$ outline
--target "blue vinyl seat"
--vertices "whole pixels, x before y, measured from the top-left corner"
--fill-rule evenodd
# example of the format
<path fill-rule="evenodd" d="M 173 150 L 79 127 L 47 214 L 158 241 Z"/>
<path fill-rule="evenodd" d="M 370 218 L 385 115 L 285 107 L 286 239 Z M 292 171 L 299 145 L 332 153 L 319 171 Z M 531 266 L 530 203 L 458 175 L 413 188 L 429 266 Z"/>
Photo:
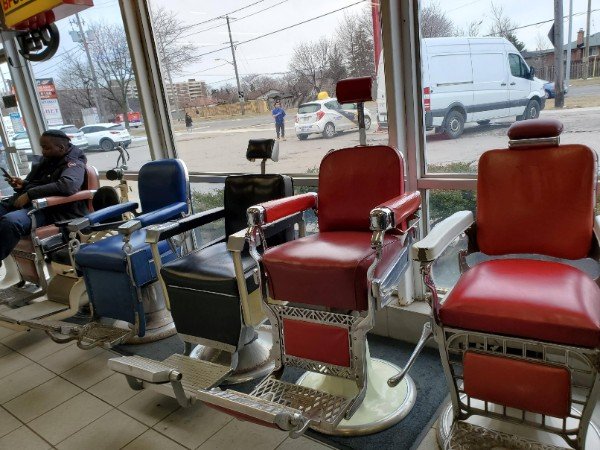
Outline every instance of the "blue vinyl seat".
<path fill-rule="evenodd" d="M 154 290 L 150 293 L 146 292 L 156 280 L 156 272 L 150 245 L 146 244 L 146 230 L 142 228 L 130 233 L 125 232 L 125 238 L 120 234 L 82 247 L 75 257 L 77 268 L 83 275 L 90 302 L 93 306 L 94 319 L 110 319 L 119 320 L 134 324 L 139 337 L 144 336 L 148 327 L 147 318 L 148 296 L 155 304 L 152 308 L 156 311 L 157 300 L 153 294 L 160 290 Z M 178 219 L 188 215 L 190 211 L 189 198 L 189 185 L 186 167 L 182 161 L 175 159 L 166 159 L 147 163 L 140 169 L 138 183 L 141 210 L 141 214 L 136 217 L 136 221 L 142 227 Z M 159 247 L 162 262 L 165 263 L 175 258 L 176 254 L 166 240 Z M 163 316 L 162 320 L 163 326 L 165 321 Z"/>

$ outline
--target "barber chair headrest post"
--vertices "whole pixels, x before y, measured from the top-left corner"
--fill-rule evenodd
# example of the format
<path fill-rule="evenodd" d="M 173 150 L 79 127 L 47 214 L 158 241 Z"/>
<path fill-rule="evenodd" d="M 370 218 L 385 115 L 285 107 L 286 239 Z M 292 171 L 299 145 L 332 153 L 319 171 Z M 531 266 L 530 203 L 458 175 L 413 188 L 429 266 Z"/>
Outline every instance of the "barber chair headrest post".
<path fill-rule="evenodd" d="M 536 119 L 516 122 L 509 127 L 507 134 L 509 138 L 509 148 L 513 149 L 518 148 L 545 146 L 558 146 L 560 142 L 560 135 L 563 130 L 563 123 L 555 119 Z"/>
<path fill-rule="evenodd" d="M 278 161 L 279 151 L 279 143 L 274 139 L 251 139 L 249 142 L 246 154 L 246 158 L 253 163 L 257 159 L 261 159 L 261 174 L 266 174 L 266 160 L 270 159 L 276 162 Z"/>
<path fill-rule="evenodd" d="M 338 81 L 336 85 L 336 95 L 338 103 L 342 104 L 351 103 L 357 103 L 357 108 L 359 131 L 359 139 L 360 145 L 366 145 L 366 132 L 364 116 L 364 102 L 372 100 L 372 81 L 371 77 L 363 77 L 359 78 L 351 78 Z"/>

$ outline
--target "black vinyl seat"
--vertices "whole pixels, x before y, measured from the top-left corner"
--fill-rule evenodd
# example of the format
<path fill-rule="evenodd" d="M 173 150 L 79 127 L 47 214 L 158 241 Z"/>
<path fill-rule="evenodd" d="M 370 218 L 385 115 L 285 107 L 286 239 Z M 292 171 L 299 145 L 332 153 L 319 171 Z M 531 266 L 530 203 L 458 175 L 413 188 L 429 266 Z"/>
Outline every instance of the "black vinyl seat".
<path fill-rule="evenodd" d="M 184 336 L 193 336 L 197 338 L 220 342 L 237 347 L 242 327 L 239 293 L 232 256 L 224 241 L 198 250 L 183 257 L 162 265 L 161 274 L 167 290 L 172 314 L 178 333 Z M 226 237 L 245 228 L 247 223 L 246 209 L 258 202 L 278 199 L 294 194 L 291 177 L 275 174 L 254 174 L 228 177 L 225 182 L 224 203 L 224 213 Z M 259 287 L 253 278 L 254 261 L 247 252 L 242 252 L 242 262 L 248 292 L 254 291 Z M 290 240 L 293 236 L 293 229 L 287 229 L 272 236 L 267 240 L 272 245 Z"/>

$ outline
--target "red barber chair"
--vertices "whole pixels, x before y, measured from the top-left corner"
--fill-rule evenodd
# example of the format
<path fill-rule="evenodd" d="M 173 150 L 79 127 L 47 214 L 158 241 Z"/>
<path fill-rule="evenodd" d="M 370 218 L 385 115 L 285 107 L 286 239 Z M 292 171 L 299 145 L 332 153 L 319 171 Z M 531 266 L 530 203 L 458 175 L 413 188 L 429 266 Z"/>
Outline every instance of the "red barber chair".
<path fill-rule="evenodd" d="M 413 246 L 413 258 L 420 263 L 425 282 L 431 293 L 433 320 L 426 327 L 421 344 L 428 338 L 431 328 L 439 347 L 451 394 L 451 402 L 440 420 L 440 434 L 446 448 L 544 448 L 535 440 L 554 445 L 566 443 L 574 449 L 600 448 L 598 428 L 589 424 L 598 397 L 600 357 L 600 289 L 596 280 L 579 268 L 591 261 L 583 258 L 597 258 L 600 233 L 600 216 L 594 216 L 597 175 L 597 155 L 585 145 L 558 145 L 563 126 L 559 121 L 542 119 L 514 123 L 509 130 L 509 148 L 486 151 L 479 160 L 476 221 L 470 211 L 458 212 L 436 226 L 428 236 Z M 465 230 L 469 239 L 468 251 L 460 254 L 461 278 L 443 302 L 439 299 L 431 274 L 432 264 L 455 238 Z M 466 254 L 481 252 L 484 261 L 469 268 Z M 509 433 L 501 432 L 511 423 Z M 400 377 L 389 380 L 392 386 Z"/>
<path fill-rule="evenodd" d="M 412 408 L 416 395 L 413 381 L 407 378 L 396 390 L 387 386 L 385 380 L 399 369 L 391 363 L 370 357 L 366 333 L 373 327 L 375 311 L 396 298 L 398 286 L 407 267 L 413 225 L 408 224 L 420 207 L 419 192 L 404 193 L 404 160 L 397 150 L 388 146 L 365 146 L 363 102 L 371 99 L 371 78 L 342 80 L 337 86 L 338 103 L 357 103 L 362 145 L 330 151 L 321 162 L 319 173 L 319 194 L 310 193 L 263 203 L 248 209 L 250 227 L 247 234 L 251 252 L 259 264 L 262 295 L 273 332 L 274 371 L 248 395 L 230 390 L 222 391 L 216 389 L 198 392 L 198 398 L 239 418 L 289 431 L 292 437 L 299 436 L 309 427 L 328 434 L 368 434 L 387 428 L 402 419 Z M 262 230 L 267 225 L 293 214 L 311 209 L 318 211 L 319 233 L 272 247 L 265 246 Z M 295 384 L 281 380 L 284 369 L 290 367 L 305 369 L 305 373 Z"/>

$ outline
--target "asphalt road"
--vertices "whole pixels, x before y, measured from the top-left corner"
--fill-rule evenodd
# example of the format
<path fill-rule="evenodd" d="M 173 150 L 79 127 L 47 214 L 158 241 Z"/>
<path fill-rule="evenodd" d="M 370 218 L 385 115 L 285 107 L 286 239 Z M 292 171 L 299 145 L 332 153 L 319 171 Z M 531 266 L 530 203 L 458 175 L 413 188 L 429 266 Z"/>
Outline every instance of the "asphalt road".
<path fill-rule="evenodd" d="M 249 139 L 275 137 L 274 126 L 269 115 L 222 120 L 195 122 L 193 132 L 180 131 L 175 133 L 179 155 L 186 163 L 191 172 L 257 172 L 258 164 L 245 161 L 245 150 Z M 467 123 L 464 134 L 453 141 L 427 131 L 427 144 L 426 159 L 429 164 L 443 164 L 460 161 L 475 162 L 480 154 L 487 149 L 505 147 L 507 142 L 506 132 L 514 118 L 493 121 L 487 127 Z M 299 141 L 294 134 L 294 114 L 288 114 L 286 124 L 288 140 L 280 142 L 280 161 L 267 163 L 268 171 L 288 173 L 304 173 L 318 167 L 320 160 L 330 149 L 358 145 L 358 133 L 354 131 L 346 132 L 328 140 L 318 135 L 311 135 L 306 141 Z M 554 117 L 563 121 L 565 128 L 562 138 L 562 143 L 582 143 L 596 148 L 600 139 L 600 104 L 598 107 L 557 110 L 543 110 L 540 117 Z M 143 140 L 134 141 L 130 148 L 131 160 L 128 167 L 132 170 L 138 170 L 150 157 L 147 141 Z M 88 159 L 101 171 L 114 167 L 118 155 L 116 151 L 105 152 L 88 151 Z M 387 132 L 377 132 L 375 122 L 367 134 L 368 144 L 383 144 L 388 142 Z M 600 94 L 600 85 L 573 87 L 569 95 L 585 95 Z"/>

